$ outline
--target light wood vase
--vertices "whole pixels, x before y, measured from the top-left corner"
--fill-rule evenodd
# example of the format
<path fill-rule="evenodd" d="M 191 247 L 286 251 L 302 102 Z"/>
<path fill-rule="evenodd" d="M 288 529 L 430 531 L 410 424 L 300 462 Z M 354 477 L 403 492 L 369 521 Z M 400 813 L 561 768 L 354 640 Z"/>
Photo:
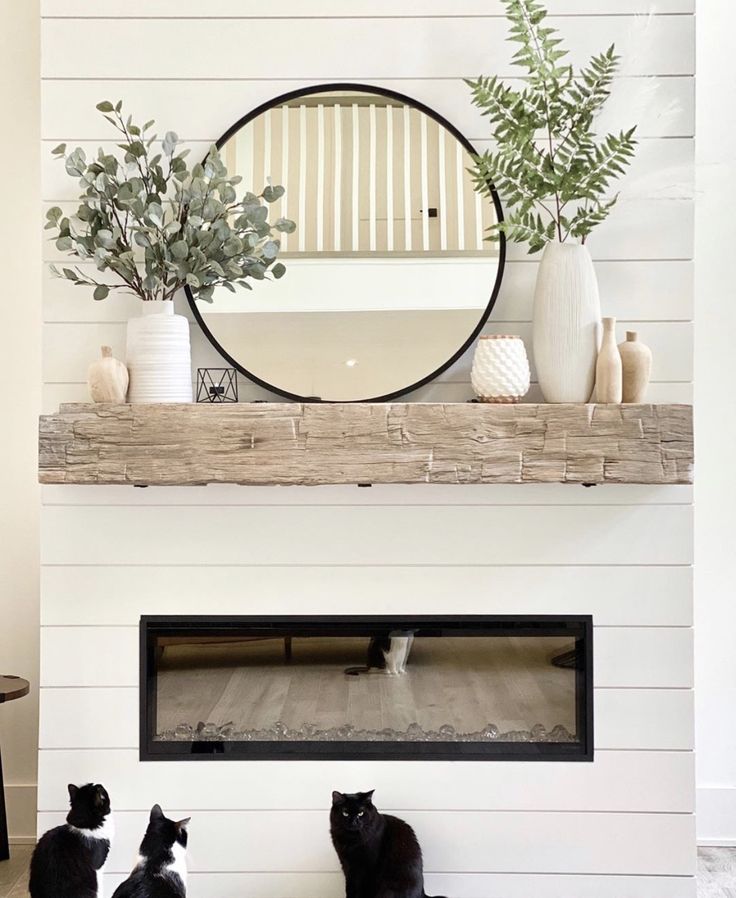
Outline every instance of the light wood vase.
<path fill-rule="evenodd" d="M 120 404 L 125 403 L 128 388 L 129 378 L 126 366 L 112 355 L 112 348 L 108 346 L 101 346 L 101 357 L 91 363 L 88 369 L 88 386 L 91 399 L 95 402 Z"/>
<path fill-rule="evenodd" d="M 534 360 L 538 379 L 545 401 L 552 403 L 584 403 L 589 401 L 594 385 L 600 317 L 600 306 L 598 286 L 594 267 L 587 246 L 554 242 L 546 246 L 538 273 L 534 299 L 533 322 L 533 342 Z"/>
<path fill-rule="evenodd" d="M 622 402 L 627 403 L 645 403 L 646 392 L 650 381 L 652 362 L 652 353 L 649 347 L 639 341 L 637 332 L 627 331 L 625 341 L 619 344 L 618 348 L 622 363 L 623 375 L 623 381 Z"/>
<path fill-rule="evenodd" d="M 620 404 L 622 400 L 623 383 L 622 370 L 622 362 L 616 342 L 615 335 L 616 318 L 602 318 L 603 334 L 596 366 L 596 394 L 598 403 L 613 404 Z"/>

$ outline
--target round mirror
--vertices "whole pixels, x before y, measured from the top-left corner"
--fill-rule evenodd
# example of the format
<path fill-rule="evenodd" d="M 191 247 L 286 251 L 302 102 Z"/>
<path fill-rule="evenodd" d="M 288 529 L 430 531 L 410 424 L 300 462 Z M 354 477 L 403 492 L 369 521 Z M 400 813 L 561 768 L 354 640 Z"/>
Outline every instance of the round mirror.
<path fill-rule="evenodd" d="M 216 289 L 211 303 L 188 297 L 198 321 L 211 342 L 232 365 L 258 384 L 289 398 L 331 401 L 388 400 L 425 384 L 451 365 L 476 338 L 492 309 L 500 285 L 504 262 L 504 243 L 487 241 L 487 229 L 502 216 L 495 190 L 488 200 L 474 191 L 470 173 L 472 146 L 457 130 L 425 106 L 395 92 L 360 85 L 340 84 L 302 89 L 277 98 L 244 117 L 217 144 L 230 175 L 242 175 L 244 188 L 258 193 L 268 182 L 285 187 L 285 193 L 271 206 L 269 218 L 285 217 L 297 223 L 295 232 L 281 235 L 279 259 L 287 268 L 283 278 L 258 282 L 253 291 Z"/>

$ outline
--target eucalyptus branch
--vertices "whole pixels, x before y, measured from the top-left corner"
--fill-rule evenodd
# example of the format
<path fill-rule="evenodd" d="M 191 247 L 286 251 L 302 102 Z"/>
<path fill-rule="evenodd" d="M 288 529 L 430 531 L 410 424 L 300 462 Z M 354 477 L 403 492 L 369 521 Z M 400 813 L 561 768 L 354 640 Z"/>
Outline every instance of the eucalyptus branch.
<path fill-rule="evenodd" d="M 181 287 L 188 286 L 196 298 L 211 302 L 216 287 L 250 289 L 250 279 L 281 278 L 287 269 L 277 259 L 280 248 L 279 233 L 292 233 L 297 226 L 283 217 L 270 224 L 267 207 L 284 195 L 284 187 L 268 185 L 259 196 L 249 192 L 238 202 L 235 187 L 242 179 L 230 176 L 215 147 L 211 148 L 205 160 L 189 169 L 185 160 L 188 150 L 177 152 L 180 141 L 174 131 L 164 134 L 161 154 L 149 152 L 158 136 L 144 136 L 154 121 L 139 127 L 122 115 L 122 103 L 103 102 L 96 107 L 123 137 L 123 160 L 100 149 L 95 160 L 88 161 L 80 147 L 68 152 L 62 143 L 51 152 L 64 161 L 67 173 L 80 180 L 83 189 L 76 214 L 68 217 L 56 206 L 47 211 L 45 228 L 53 232 L 56 248 L 83 261 L 93 261 L 100 272 L 109 270 L 120 283 L 103 283 L 77 269 L 52 267 L 51 272 L 80 286 L 94 287 L 94 299 L 104 299 L 112 288 L 134 293 L 146 302 L 156 298 L 170 300 Z"/>

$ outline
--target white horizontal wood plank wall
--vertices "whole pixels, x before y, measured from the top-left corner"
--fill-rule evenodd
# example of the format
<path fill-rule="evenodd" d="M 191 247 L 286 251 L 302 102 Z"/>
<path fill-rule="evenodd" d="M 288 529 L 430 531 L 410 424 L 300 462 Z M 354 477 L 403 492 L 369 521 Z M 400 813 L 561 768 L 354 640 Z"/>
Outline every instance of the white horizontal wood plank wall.
<path fill-rule="evenodd" d="M 338 898 L 342 883 L 325 831 L 330 789 L 376 788 L 381 805 L 410 819 L 424 843 L 429 892 L 463 898 L 551 898 L 693 898 L 692 491 L 689 487 L 566 488 L 550 487 L 243 489 L 231 488 L 153 489 L 48 487 L 43 490 L 42 646 L 39 829 L 61 819 L 68 780 L 106 781 L 118 812 L 118 837 L 107 878 L 109 890 L 120 881 L 133 857 L 150 803 L 192 815 L 191 889 L 204 898 Z M 218 613 L 444 613 L 593 613 L 596 639 L 596 761 L 592 764 L 313 763 L 141 764 L 137 758 L 136 626 L 141 613 L 205 613 L 215 607 Z M 240 0 L 213 0 L 204 11 L 194 0 L 130 0 L 123 11 L 109 0 L 43 0 L 43 199 L 48 204 L 74 200 L 74 187 L 47 153 L 59 140 L 92 148 L 111 139 L 93 106 L 101 99 L 123 99 L 129 110 L 180 132 L 198 156 L 235 120 L 259 102 L 303 84 L 348 79 L 387 85 L 433 106 L 481 147 L 488 135 L 459 78 L 482 71 L 512 74 L 499 0 L 307 0 L 285 0 L 266 15 Z M 660 0 L 651 27 L 651 50 L 617 86 L 627 91 L 648 75 L 669 115 L 647 114 L 640 124 L 640 150 L 628 189 L 614 217 L 593 242 L 605 310 L 639 331 L 655 350 L 653 401 L 690 401 L 692 389 L 693 0 Z M 125 321 L 137 306 L 119 297 L 98 304 L 45 275 L 43 376 L 46 408 L 85 396 L 85 368 L 103 341 L 122 353 Z M 625 53 L 637 14 L 648 12 L 649 0 L 548 0 L 576 60 L 615 41 Z M 489 331 L 528 334 L 536 263 L 514 249 Z M 470 396 L 468 357 L 412 398 L 462 400 Z M 195 365 L 212 364 L 217 357 L 194 330 Z M 269 395 L 241 383 L 246 399 Z"/>

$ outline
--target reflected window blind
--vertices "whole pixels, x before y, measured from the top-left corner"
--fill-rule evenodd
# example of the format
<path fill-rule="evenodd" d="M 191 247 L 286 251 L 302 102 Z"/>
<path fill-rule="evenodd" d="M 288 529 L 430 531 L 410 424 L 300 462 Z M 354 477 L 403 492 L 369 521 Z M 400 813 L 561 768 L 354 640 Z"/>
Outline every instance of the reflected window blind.
<path fill-rule="evenodd" d="M 240 131 L 223 150 L 229 171 L 241 173 L 248 188 L 260 192 L 269 180 L 286 188 L 286 195 L 274 205 L 271 218 L 286 216 L 298 224 L 293 235 L 282 235 L 282 253 L 392 254 L 472 254 L 493 252 L 493 245 L 483 238 L 496 216 L 491 202 L 475 193 L 467 168 L 471 160 L 465 150 L 445 128 L 424 114 L 405 105 L 347 102 L 285 105 L 267 111 Z"/>

